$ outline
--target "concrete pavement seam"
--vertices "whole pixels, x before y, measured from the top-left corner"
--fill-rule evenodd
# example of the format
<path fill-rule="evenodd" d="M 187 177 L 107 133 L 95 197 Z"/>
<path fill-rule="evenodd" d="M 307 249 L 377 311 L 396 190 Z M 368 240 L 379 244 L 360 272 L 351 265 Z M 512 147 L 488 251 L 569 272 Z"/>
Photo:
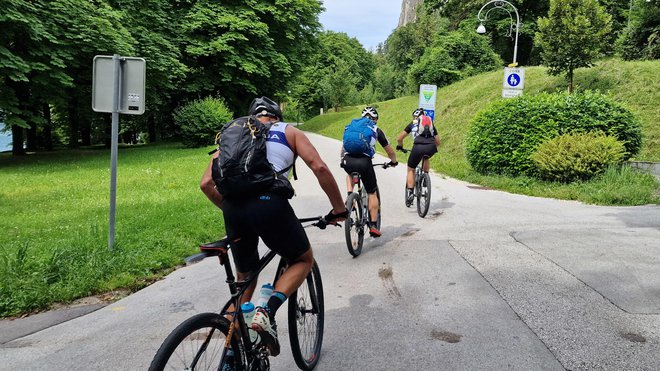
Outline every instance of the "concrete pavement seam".
<path fill-rule="evenodd" d="M 551 348 L 548 347 L 548 346 L 539 335 L 539 334 L 534 331 L 516 311 L 502 295 L 498 289 L 492 285 L 492 284 L 471 262 L 463 256 L 459 250 L 454 247 L 451 240 L 447 240 L 447 242 L 451 247 L 475 272 L 481 276 L 484 280 L 497 294 L 503 301 L 511 310 L 515 315 L 534 335 L 553 356 L 562 367 L 566 370 L 566 367 Z"/>
<path fill-rule="evenodd" d="M 598 290 L 587 283 L 583 280 L 578 277 L 574 274 L 543 254 L 535 250 L 521 241 L 516 238 L 515 235 L 516 231 L 512 231 L 508 234 L 515 242 L 523 246 L 527 249 L 533 253 L 538 255 L 542 257 L 547 261 L 559 268 L 587 287 L 588 287 L 598 294 L 604 299 L 615 307 L 627 314 L 640 314 L 638 313 L 631 313 L 621 307 L 604 295 Z"/>

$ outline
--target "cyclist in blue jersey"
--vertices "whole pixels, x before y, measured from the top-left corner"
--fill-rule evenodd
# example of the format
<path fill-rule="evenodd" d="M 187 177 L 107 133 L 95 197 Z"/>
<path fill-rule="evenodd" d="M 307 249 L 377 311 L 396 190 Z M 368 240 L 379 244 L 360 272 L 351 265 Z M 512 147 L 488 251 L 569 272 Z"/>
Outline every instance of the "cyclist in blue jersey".
<path fill-rule="evenodd" d="M 342 159 L 341 164 L 347 174 L 347 188 L 349 195 L 353 190 L 353 186 L 351 173 L 356 172 L 360 174 L 366 191 L 368 195 L 368 207 L 370 216 L 369 221 L 369 232 L 372 237 L 379 237 L 382 235 L 377 226 L 378 210 L 379 201 L 376 192 L 378 188 L 376 177 L 372 162 L 372 159 L 375 153 L 375 145 L 377 141 L 386 152 L 391 161 L 388 165 L 393 166 L 398 165 L 396 154 L 382 130 L 377 127 L 378 113 L 376 109 L 368 105 L 361 113 L 361 117 L 370 119 L 372 121 L 371 130 L 374 132 L 369 141 L 367 150 L 355 153 L 350 153 L 346 151 L 346 135 L 344 138 L 344 143 L 342 147 L 341 154 Z"/>

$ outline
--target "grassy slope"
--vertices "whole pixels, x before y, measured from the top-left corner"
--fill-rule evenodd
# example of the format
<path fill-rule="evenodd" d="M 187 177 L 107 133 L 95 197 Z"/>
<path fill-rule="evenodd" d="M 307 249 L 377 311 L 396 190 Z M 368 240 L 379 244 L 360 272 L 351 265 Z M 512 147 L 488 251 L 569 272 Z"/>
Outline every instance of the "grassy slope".
<path fill-rule="evenodd" d="M 549 190 L 547 184 L 526 178 L 485 177 L 475 173 L 468 164 L 464 154 L 464 139 L 472 117 L 495 100 L 500 99 L 503 75 L 502 70 L 475 76 L 439 89 L 436 107 L 436 123 L 442 139 L 440 155 L 433 158 L 432 165 L 435 170 L 453 177 L 500 188 L 505 190 L 532 195 L 581 200 L 587 202 L 604 202 L 581 194 L 588 192 L 576 185 L 554 185 Z M 608 93 L 637 115 L 642 123 L 644 136 L 643 147 L 636 160 L 660 161 L 660 80 L 660 61 L 624 62 L 614 59 L 600 62 L 595 68 L 577 70 L 575 82 L 579 89 L 592 89 Z M 379 125 L 392 141 L 410 119 L 411 112 L 417 105 L 418 97 L 414 95 L 378 103 L 380 118 Z M 359 115 L 361 106 L 346 108 L 340 112 L 314 117 L 305 124 L 304 129 L 340 139 L 343 127 L 351 118 Z M 536 94 L 543 91 L 552 92 L 564 89 L 566 85 L 562 77 L 548 76 L 544 67 L 527 67 L 525 79 L 525 94 Z M 654 188 L 652 181 L 648 180 L 641 186 Z M 642 200 L 627 203 L 646 202 Z"/>
<path fill-rule="evenodd" d="M 194 252 L 200 242 L 206 242 L 224 235 L 221 215 L 199 190 L 199 180 L 210 158 L 204 149 L 184 149 L 178 144 L 161 144 L 153 146 L 120 149 L 118 159 L 116 245 L 112 252 L 107 249 L 109 177 L 109 152 L 105 150 L 87 150 L 41 153 L 15 159 L 7 155 L 0 156 L 0 271 L 0 317 L 45 307 L 49 304 L 123 287 L 136 288 L 143 286 L 166 269 L 181 263 L 181 258 Z"/>

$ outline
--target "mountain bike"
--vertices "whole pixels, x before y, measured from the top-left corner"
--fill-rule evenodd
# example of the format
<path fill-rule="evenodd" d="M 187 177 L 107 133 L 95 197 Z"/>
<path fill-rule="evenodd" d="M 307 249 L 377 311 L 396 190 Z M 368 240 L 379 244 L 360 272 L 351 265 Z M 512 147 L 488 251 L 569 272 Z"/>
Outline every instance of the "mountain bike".
<path fill-rule="evenodd" d="M 431 182 L 429 174 L 423 171 L 423 164 L 425 160 L 428 160 L 429 156 L 424 156 L 416 168 L 414 174 L 414 180 L 413 199 L 408 199 L 407 189 L 407 185 L 405 191 L 405 203 L 406 207 L 410 207 L 416 197 L 417 214 L 423 219 L 427 214 L 430 206 L 431 194 Z M 405 153 L 411 152 L 410 150 L 405 148 L 399 150 Z"/>
<path fill-rule="evenodd" d="M 357 191 L 352 192 L 347 199 L 346 204 L 346 208 L 348 212 L 348 217 L 345 222 L 344 227 L 347 246 L 349 253 L 354 257 L 360 256 L 362 250 L 365 232 L 367 229 L 370 217 L 368 207 L 368 195 L 363 186 L 361 176 L 358 172 L 353 172 L 351 175 L 354 188 L 357 187 Z M 376 226 L 379 230 L 381 226 L 381 217 L 380 196 L 378 188 L 376 192 L 378 200 L 378 209 Z M 389 163 L 372 164 L 374 167 L 379 166 L 385 169 L 391 166 Z"/>
<path fill-rule="evenodd" d="M 258 270 L 244 281 L 236 281 L 228 255 L 231 246 L 227 238 L 200 246 L 201 252 L 186 259 L 188 263 L 197 262 L 207 257 L 218 256 L 220 265 L 224 266 L 231 297 L 219 313 L 200 313 L 188 319 L 175 328 L 163 342 L 152 361 L 149 371 L 172 370 L 222 370 L 228 357 L 227 353 L 230 348 L 233 352 L 234 369 L 249 371 L 270 371 L 269 352 L 264 344 L 251 338 L 251 332 L 243 317 L 240 300 L 243 293 L 277 254 L 270 250 L 260 258 Z M 323 288 L 319 268 L 315 260 L 311 271 L 304 282 L 288 299 L 288 320 L 290 344 L 295 362 L 300 369 L 310 371 L 318 364 L 323 336 L 324 310 Z M 313 218 L 299 219 L 301 223 L 317 222 L 306 226 L 314 226 L 324 229 L 328 224 L 322 216 Z M 275 283 L 288 266 L 287 260 L 281 257 L 273 282 Z"/>

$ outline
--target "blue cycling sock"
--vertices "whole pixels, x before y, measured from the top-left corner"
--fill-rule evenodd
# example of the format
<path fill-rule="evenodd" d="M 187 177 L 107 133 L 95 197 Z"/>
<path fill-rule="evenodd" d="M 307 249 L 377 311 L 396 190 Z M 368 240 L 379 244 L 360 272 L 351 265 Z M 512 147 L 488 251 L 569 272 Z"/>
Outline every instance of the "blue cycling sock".
<path fill-rule="evenodd" d="M 276 312 L 283 303 L 288 297 L 283 293 L 275 290 L 264 308 L 268 313 L 270 318 L 273 319 Z"/>

